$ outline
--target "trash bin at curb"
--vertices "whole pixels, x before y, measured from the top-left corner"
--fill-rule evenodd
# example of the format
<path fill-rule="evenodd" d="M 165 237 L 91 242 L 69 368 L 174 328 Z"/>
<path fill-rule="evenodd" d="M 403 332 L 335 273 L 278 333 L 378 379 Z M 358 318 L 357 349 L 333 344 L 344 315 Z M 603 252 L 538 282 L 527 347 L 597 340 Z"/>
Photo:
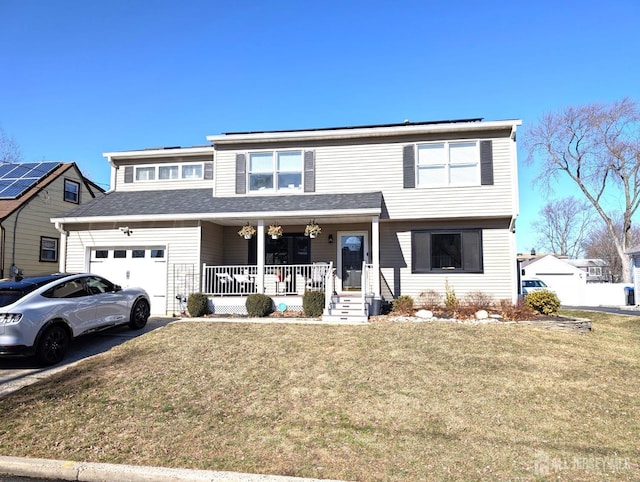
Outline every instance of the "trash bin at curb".
<path fill-rule="evenodd" d="M 626 305 L 629 306 L 634 306 L 635 304 L 635 298 L 634 287 L 628 287 L 628 286 L 624 288 L 625 292 Z"/>

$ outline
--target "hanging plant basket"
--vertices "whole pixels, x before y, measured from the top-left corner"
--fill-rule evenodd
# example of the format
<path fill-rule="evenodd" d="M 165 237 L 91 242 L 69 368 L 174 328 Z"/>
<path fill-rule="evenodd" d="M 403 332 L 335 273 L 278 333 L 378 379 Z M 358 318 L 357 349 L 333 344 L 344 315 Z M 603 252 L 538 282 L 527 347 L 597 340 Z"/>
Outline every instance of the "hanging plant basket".
<path fill-rule="evenodd" d="M 240 236 L 245 238 L 243 239 L 250 239 L 255 235 L 256 231 L 255 227 L 254 227 L 248 223 L 246 225 L 241 228 L 238 232 L 239 237 Z"/>
<path fill-rule="evenodd" d="M 283 227 L 278 224 L 273 224 L 275 225 L 270 225 L 268 229 L 267 234 L 271 236 L 272 239 L 276 239 L 280 238 L 283 234 Z"/>
<path fill-rule="evenodd" d="M 321 232 L 321 227 L 314 221 L 316 220 L 312 220 L 306 225 L 304 234 L 312 239 L 316 238 Z"/>

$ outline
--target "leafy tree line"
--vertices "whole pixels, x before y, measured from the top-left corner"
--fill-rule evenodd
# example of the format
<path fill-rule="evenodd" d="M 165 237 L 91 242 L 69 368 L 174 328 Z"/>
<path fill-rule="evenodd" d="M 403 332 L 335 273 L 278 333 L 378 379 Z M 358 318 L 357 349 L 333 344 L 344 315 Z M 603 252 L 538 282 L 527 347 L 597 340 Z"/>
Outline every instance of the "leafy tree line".
<path fill-rule="evenodd" d="M 639 234 L 632 221 L 640 205 L 640 111 L 636 102 L 627 98 L 608 104 L 597 103 L 568 108 L 544 115 L 528 132 L 523 143 L 527 152 L 527 162 L 540 168 L 534 182 L 548 193 L 553 193 L 556 182 L 569 180 L 580 191 L 581 199 L 571 197 L 550 202 L 541 210 L 539 219 L 535 224 L 544 246 L 554 252 L 572 257 L 602 258 L 608 261 L 622 282 L 631 282 L 631 264 L 627 251 L 639 243 Z"/>

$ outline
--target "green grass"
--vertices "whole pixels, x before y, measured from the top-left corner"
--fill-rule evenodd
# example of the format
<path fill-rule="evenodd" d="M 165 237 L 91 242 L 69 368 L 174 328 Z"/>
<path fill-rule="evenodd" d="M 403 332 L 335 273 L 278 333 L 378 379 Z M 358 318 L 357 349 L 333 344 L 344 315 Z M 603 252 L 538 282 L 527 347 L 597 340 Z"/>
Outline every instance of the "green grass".
<path fill-rule="evenodd" d="M 640 319 L 582 312 L 571 314 L 594 319 L 594 332 L 585 335 L 508 324 L 472 325 L 442 323 L 381 323 L 364 326 L 208 323 L 179 323 L 144 335 L 3 399 L 0 408 L 0 454 L 87 461 L 235 471 L 352 480 L 541 480 L 547 466 L 551 477 L 563 480 L 639 480 L 640 455 Z"/>

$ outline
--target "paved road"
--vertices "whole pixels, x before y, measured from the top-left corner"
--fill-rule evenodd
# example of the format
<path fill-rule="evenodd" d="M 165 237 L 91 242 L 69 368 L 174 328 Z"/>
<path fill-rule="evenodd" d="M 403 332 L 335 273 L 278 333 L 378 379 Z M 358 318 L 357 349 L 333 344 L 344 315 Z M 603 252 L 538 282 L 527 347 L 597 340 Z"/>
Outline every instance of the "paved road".
<path fill-rule="evenodd" d="M 145 328 L 139 331 L 131 330 L 126 326 L 117 327 L 106 331 L 83 336 L 73 340 L 68 354 L 63 362 L 52 367 L 43 368 L 38 366 L 33 359 L 6 359 L 0 358 L 0 398 L 9 393 L 46 377 L 67 367 L 72 364 L 92 356 L 106 351 L 131 339 L 162 327 L 175 320 L 175 318 L 150 318 Z"/>
<path fill-rule="evenodd" d="M 637 307 L 633 306 L 615 307 L 608 307 L 600 306 L 596 307 L 588 306 L 562 306 L 563 309 L 581 310 L 588 311 L 594 311 L 610 313 L 614 314 L 632 316 L 636 316 L 640 317 L 640 311 Z"/>

